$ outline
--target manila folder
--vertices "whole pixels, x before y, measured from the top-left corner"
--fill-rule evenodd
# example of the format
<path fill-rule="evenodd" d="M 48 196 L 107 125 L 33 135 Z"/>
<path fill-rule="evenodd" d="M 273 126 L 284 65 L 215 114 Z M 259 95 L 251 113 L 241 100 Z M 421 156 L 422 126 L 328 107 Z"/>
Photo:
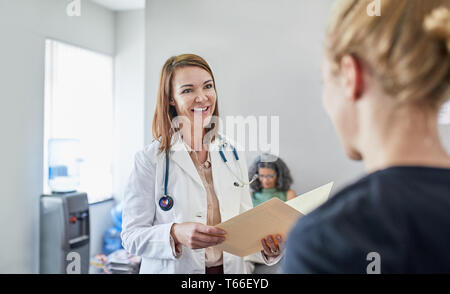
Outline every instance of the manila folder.
<path fill-rule="evenodd" d="M 297 219 L 323 203 L 327 200 L 333 183 L 329 183 L 312 191 L 301 195 L 285 203 L 281 200 L 277 198 L 273 198 L 251 209 L 216 226 L 226 231 L 226 241 L 214 247 L 238 256 L 243 257 L 263 250 L 261 240 L 269 235 L 281 234 L 285 240 L 291 228 L 296 223 Z"/>

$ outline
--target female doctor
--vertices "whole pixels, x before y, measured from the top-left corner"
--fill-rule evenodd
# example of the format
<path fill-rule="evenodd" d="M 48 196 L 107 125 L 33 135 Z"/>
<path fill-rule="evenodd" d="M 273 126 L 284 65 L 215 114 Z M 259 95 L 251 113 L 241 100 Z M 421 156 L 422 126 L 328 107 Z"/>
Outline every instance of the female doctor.
<path fill-rule="evenodd" d="M 243 258 L 225 252 L 212 246 L 220 244 L 227 238 L 226 231 L 213 227 L 253 207 L 248 187 L 248 174 L 245 158 L 225 139 L 216 132 L 217 126 L 213 118 L 218 118 L 217 98 L 213 73 L 205 60 L 198 56 L 189 53 L 169 58 L 164 65 L 161 74 L 156 108 L 153 123 L 153 142 L 135 155 L 135 161 L 125 193 L 123 212 L 123 226 L 121 235 L 124 248 L 131 253 L 142 257 L 140 273 L 240 274 L 248 272 Z M 264 250 L 256 254 L 261 261 L 269 265 L 276 264 L 280 260 L 284 239 L 278 234 L 261 240 Z"/>

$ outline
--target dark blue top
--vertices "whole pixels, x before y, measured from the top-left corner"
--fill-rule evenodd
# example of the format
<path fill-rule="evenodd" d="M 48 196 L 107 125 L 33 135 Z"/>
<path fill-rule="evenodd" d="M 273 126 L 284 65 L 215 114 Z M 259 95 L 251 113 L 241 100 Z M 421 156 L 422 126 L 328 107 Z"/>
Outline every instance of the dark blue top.
<path fill-rule="evenodd" d="M 366 274 L 368 265 L 376 260 L 368 253 L 375 252 L 379 255 L 381 273 L 450 273 L 450 169 L 423 167 L 391 167 L 368 175 L 338 193 L 317 209 L 299 220 L 287 238 L 285 257 L 282 264 L 282 272 L 287 273 L 359 273 Z"/>

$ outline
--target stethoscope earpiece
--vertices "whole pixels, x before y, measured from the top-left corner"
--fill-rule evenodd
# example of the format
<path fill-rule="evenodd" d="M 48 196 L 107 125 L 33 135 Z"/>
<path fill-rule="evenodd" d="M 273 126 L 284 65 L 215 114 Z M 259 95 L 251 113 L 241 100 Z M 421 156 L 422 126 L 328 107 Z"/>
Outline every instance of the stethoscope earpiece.
<path fill-rule="evenodd" d="M 237 183 L 239 182 L 234 182 L 234 186 L 243 188 L 245 185 L 249 185 L 253 183 L 258 177 L 259 176 L 255 174 L 252 178 L 250 182 L 246 183 L 243 182 L 243 180 L 241 184 Z"/>

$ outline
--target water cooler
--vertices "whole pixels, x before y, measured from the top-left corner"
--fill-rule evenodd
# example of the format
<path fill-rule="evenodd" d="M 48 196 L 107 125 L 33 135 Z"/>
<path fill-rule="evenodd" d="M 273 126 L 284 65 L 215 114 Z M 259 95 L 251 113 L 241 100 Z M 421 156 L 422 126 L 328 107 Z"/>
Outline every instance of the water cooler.
<path fill-rule="evenodd" d="M 89 217 L 89 207 L 86 193 L 69 193 L 63 194 L 42 195 L 40 201 L 40 273 L 45 274 L 63 274 L 68 273 L 67 268 L 73 266 L 73 262 L 79 263 L 79 272 L 86 275 L 89 271 L 89 262 L 90 258 L 89 251 L 90 238 Z"/>

